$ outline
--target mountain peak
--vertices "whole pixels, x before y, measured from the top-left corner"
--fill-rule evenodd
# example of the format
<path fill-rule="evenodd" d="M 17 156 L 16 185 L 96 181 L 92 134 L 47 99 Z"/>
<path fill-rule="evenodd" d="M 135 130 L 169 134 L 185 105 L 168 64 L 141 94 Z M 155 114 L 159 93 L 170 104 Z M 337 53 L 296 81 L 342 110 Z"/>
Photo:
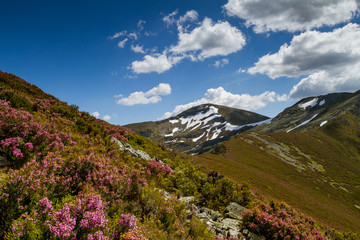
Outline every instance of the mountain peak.
<path fill-rule="evenodd" d="M 240 132 L 247 130 L 270 118 L 252 112 L 213 104 L 203 104 L 189 109 L 173 117 L 157 122 L 149 122 L 130 124 L 127 127 L 136 131 L 145 136 L 157 141 L 162 141 L 170 148 L 189 153 L 195 154 L 203 152 L 208 150 L 217 143 L 227 140 L 232 136 Z"/>
<path fill-rule="evenodd" d="M 342 116 L 346 111 L 359 117 L 360 115 L 360 91 L 353 93 L 333 93 L 324 95 L 309 97 L 302 99 L 276 116 L 269 124 L 257 127 L 255 130 L 263 132 L 267 132 L 286 131 L 284 132 L 299 131 L 322 127 L 327 123 Z"/>

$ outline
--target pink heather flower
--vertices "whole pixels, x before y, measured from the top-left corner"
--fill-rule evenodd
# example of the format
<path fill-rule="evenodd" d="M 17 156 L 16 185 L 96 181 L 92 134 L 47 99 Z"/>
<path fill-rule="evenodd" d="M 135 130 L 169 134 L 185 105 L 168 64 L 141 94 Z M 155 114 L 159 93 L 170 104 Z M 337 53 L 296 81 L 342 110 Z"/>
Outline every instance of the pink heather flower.
<path fill-rule="evenodd" d="M 23 154 L 20 149 L 17 148 L 13 148 L 12 152 L 13 156 L 20 158 L 24 157 L 23 156 Z"/>
<path fill-rule="evenodd" d="M 33 144 L 30 142 L 27 143 L 23 146 L 26 147 L 30 149 L 33 149 Z"/>
<path fill-rule="evenodd" d="M 44 198 L 37 203 L 37 207 L 38 207 L 40 211 L 41 209 L 41 213 L 47 213 L 52 212 L 53 208 L 52 206 L 52 202 L 46 197 Z"/>
<path fill-rule="evenodd" d="M 130 214 L 121 214 L 122 219 L 117 223 L 125 229 L 130 230 L 136 228 L 137 219 L 136 216 L 133 215 L 129 213 Z"/>
<path fill-rule="evenodd" d="M 103 232 L 102 231 L 98 231 L 93 234 L 88 234 L 87 236 L 87 240 L 106 240 L 110 239 L 109 237 L 105 236 L 103 236 Z"/>
<path fill-rule="evenodd" d="M 76 223 L 76 219 L 71 217 L 69 206 L 66 203 L 63 208 L 57 212 L 55 214 L 55 218 L 54 218 L 52 223 L 49 224 L 49 227 L 50 231 L 54 237 L 65 238 L 70 237 L 71 234 L 75 227 Z"/>

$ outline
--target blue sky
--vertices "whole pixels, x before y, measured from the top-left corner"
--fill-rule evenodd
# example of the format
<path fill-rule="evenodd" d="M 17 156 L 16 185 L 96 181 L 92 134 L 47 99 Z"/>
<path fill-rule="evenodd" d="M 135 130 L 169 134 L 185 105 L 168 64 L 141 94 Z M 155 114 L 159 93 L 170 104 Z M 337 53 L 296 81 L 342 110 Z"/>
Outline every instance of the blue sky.
<path fill-rule="evenodd" d="M 271 1 L 216 0 L 98 1 L 3 1 L 0 17 L 0 70 L 13 73 L 64 101 L 78 105 L 80 109 L 112 123 L 121 125 L 134 122 L 151 121 L 174 115 L 190 107 L 209 102 L 252 111 L 272 117 L 302 98 L 332 92 L 360 90 L 360 47 L 359 0 L 332 1 L 328 0 L 300 1 L 275 0 Z"/>

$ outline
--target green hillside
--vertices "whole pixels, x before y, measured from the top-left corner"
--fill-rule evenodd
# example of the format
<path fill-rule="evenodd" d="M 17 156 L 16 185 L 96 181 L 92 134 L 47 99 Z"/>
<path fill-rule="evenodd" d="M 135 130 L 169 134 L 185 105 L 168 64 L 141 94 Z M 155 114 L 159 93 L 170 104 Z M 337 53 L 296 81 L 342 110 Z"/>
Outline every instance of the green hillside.
<path fill-rule="evenodd" d="M 360 232 L 360 137 L 360 122 L 358 116 L 349 111 L 343 111 L 340 117 L 329 122 L 321 128 L 305 131 L 262 133 L 255 130 L 240 134 L 235 138 L 223 144 L 221 154 L 204 154 L 194 158 L 196 162 L 210 169 L 215 169 L 219 172 L 239 182 L 248 181 L 256 192 L 261 194 L 268 198 L 272 198 L 284 201 L 306 213 L 323 223 L 327 224 L 342 230 Z"/>
<path fill-rule="evenodd" d="M 74 105 L 69 105 L 45 93 L 38 88 L 11 74 L 0 72 L 0 239 L 119 239 L 123 240 L 172 239 L 288 239 L 358 239 L 353 233 L 344 234 L 331 229 L 331 224 L 321 224 L 286 204 L 253 196 L 247 184 L 239 184 L 237 177 L 236 182 L 218 173 L 222 168 L 211 171 L 192 164 L 192 156 L 169 151 L 163 147 L 126 128 L 109 124 L 81 111 Z M 251 176 L 245 179 L 253 182 L 256 188 L 261 189 Z M 350 175 L 349 184 L 357 183 L 357 179 Z M 357 187 L 343 186 L 352 191 Z M 330 171 L 324 163 L 325 170 Z M 269 182 L 273 181 L 269 174 Z"/>

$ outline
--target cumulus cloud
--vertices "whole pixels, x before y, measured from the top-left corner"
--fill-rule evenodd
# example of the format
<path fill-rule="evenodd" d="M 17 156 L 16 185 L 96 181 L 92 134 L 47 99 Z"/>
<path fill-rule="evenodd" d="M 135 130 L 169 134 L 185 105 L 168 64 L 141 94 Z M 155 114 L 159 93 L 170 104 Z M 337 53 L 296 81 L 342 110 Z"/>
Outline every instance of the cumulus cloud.
<path fill-rule="evenodd" d="M 215 88 L 208 89 L 202 98 L 198 100 L 182 105 L 177 105 L 172 112 L 167 112 L 161 117 L 164 119 L 174 116 L 190 108 L 203 104 L 209 103 L 242 109 L 247 110 L 254 110 L 259 109 L 266 106 L 269 102 L 282 101 L 286 101 L 287 99 L 286 95 L 281 96 L 273 92 L 267 91 L 259 95 L 239 94 L 235 94 L 228 92 L 222 87 Z"/>
<path fill-rule="evenodd" d="M 170 69 L 176 64 L 180 62 L 185 56 L 177 56 L 173 55 L 167 56 L 167 52 L 165 52 L 161 54 L 145 55 L 142 61 L 134 61 L 129 68 L 134 72 L 138 74 L 141 73 L 148 73 L 153 72 L 162 73 Z"/>
<path fill-rule="evenodd" d="M 125 40 L 119 41 L 119 42 L 117 46 L 120 48 L 124 48 L 126 43 L 128 40 L 128 38 L 123 39 Z"/>
<path fill-rule="evenodd" d="M 213 66 L 216 68 L 221 68 L 228 64 L 229 62 L 229 60 L 225 58 L 224 59 L 218 60 L 214 62 Z"/>
<path fill-rule="evenodd" d="M 240 30 L 233 26 L 232 26 L 226 21 L 213 22 L 210 18 L 206 18 L 201 22 L 191 31 L 188 30 L 189 26 L 184 27 L 183 24 L 190 21 L 190 22 L 197 21 L 198 17 L 198 13 L 194 10 L 189 11 L 178 19 L 174 16 L 178 14 L 177 10 L 162 18 L 167 25 L 175 23 L 177 24 L 178 36 L 178 43 L 175 45 L 168 48 L 161 53 L 155 53 L 144 56 L 143 60 L 133 61 L 129 67 L 135 74 L 156 72 L 160 74 L 168 70 L 186 58 L 192 61 L 197 61 L 216 56 L 225 56 L 238 51 L 243 48 L 246 43 L 245 37 Z M 227 64 L 228 60 L 223 60 L 216 64 L 215 67 L 221 67 Z M 136 52 L 145 51 L 138 46 L 132 46 L 132 50 Z"/>
<path fill-rule="evenodd" d="M 193 10 L 189 10 L 191 11 L 187 11 L 185 15 L 180 17 L 178 21 L 179 24 L 182 24 L 188 21 L 192 22 L 197 20 L 199 15 L 197 11 Z"/>
<path fill-rule="evenodd" d="M 178 36 L 179 40 L 177 45 L 173 47 L 169 50 L 175 53 L 199 52 L 198 59 L 202 60 L 203 59 L 215 56 L 225 56 L 238 51 L 243 48 L 246 43 L 245 37 L 240 30 L 232 26 L 226 21 L 223 22 L 221 21 L 215 23 L 209 18 L 205 18 L 199 27 L 197 27 L 190 32 L 184 31 L 180 27 L 179 30 L 180 30 Z"/>
<path fill-rule="evenodd" d="M 96 111 L 91 114 L 91 115 L 95 117 L 95 118 L 99 118 L 100 115 L 99 112 Z"/>
<path fill-rule="evenodd" d="M 138 104 L 151 104 L 156 103 L 162 100 L 160 96 L 163 96 L 171 94 L 171 88 L 169 84 L 165 83 L 160 83 L 159 85 L 153 88 L 146 92 L 138 91 L 130 94 L 129 97 L 119 99 L 116 104 L 121 104 L 123 105 L 130 106 Z"/>
<path fill-rule="evenodd" d="M 131 50 L 136 53 L 141 53 L 142 54 L 146 53 L 144 49 L 143 50 L 143 46 L 137 45 L 133 46 L 135 45 L 131 45 Z"/>
<path fill-rule="evenodd" d="M 348 21 L 355 15 L 358 10 L 359 5 L 359 1 L 355 0 L 319 0 L 315 1 L 311 0 L 273 0 L 269 1 L 257 0 L 228 0 L 228 3 L 224 7 L 227 14 L 231 16 L 236 16 L 245 20 L 247 26 L 254 26 L 254 31 L 260 33 L 270 31 L 287 31 L 291 32 L 307 30 L 324 26 L 332 26 L 336 24 Z"/>
<path fill-rule="evenodd" d="M 290 91 L 290 97 L 295 98 L 301 98 L 313 95 L 325 94 L 330 92 L 339 91 L 353 91 L 360 88 L 360 25 L 352 23 L 350 23 L 341 28 L 335 29 L 331 32 L 324 32 L 312 31 L 306 32 L 294 37 L 289 45 L 285 44 L 281 46 L 278 52 L 273 54 L 268 54 L 260 58 L 253 68 L 247 69 L 250 74 L 260 73 L 265 74 L 274 79 L 281 77 L 295 77 L 306 76 Z"/>
<path fill-rule="evenodd" d="M 103 118 L 103 120 L 108 121 L 112 118 L 111 117 L 110 115 L 104 115 Z"/>

